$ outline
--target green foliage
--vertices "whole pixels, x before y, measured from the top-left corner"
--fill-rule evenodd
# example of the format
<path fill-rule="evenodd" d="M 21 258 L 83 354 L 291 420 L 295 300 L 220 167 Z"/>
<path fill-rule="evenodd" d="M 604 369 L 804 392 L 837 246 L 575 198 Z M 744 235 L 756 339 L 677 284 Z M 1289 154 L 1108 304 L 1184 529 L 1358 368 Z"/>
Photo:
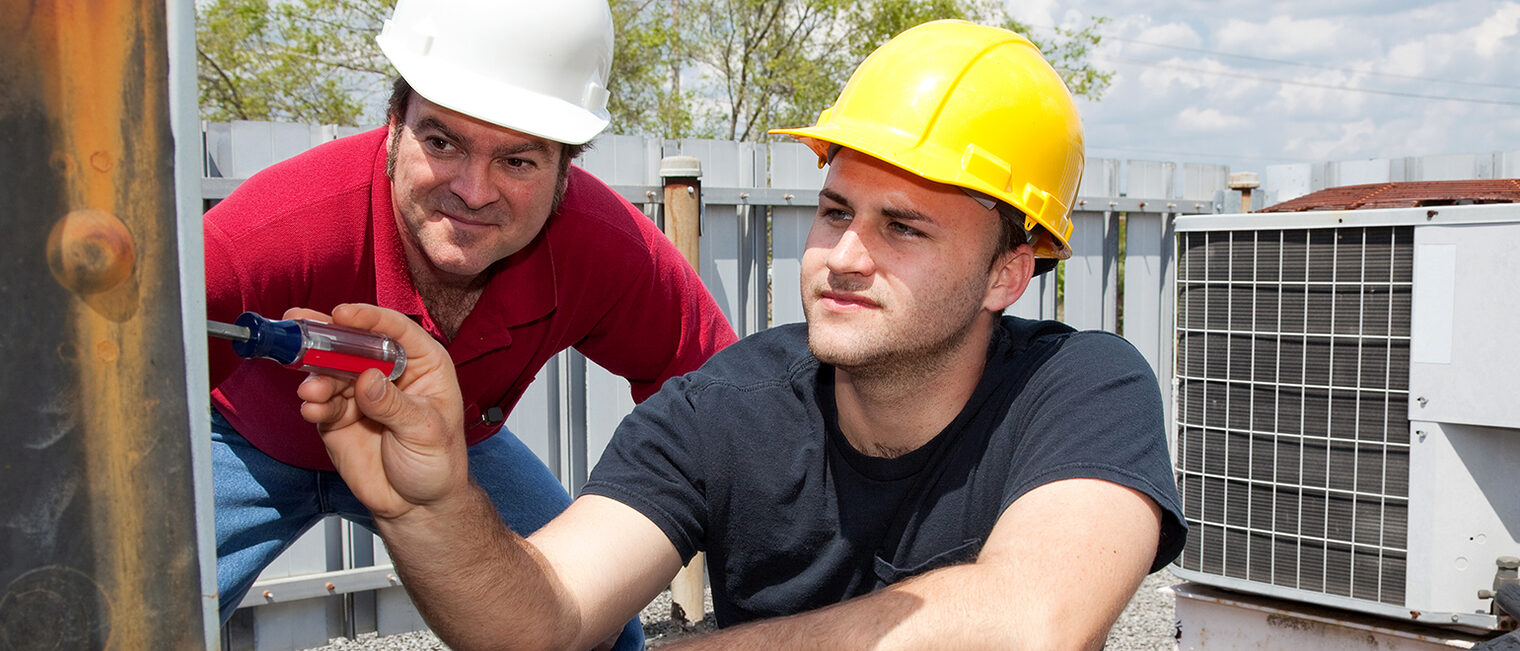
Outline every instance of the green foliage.
<path fill-rule="evenodd" d="M 809 124 L 820 109 L 831 101 L 851 64 L 819 37 L 836 29 L 845 3 L 839 0 L 714 0 L 696 3 L 687 14 L 691 27 L 683 33 L 694 36 L 697 42 L 689 60 L 714 92 L 720 119 L 714 130 L 719 137 L 734 140 L 753 140 L 763 137 L 765 128 Z"/>
<path fill-rule="evenodd" d="M 878 47 L 899 33 L 922 23 L 940 19 L 962 19 L 974 21 L 988 9 L 978 5 L 972 0 L 876 0 L 872 2 L 856 4 L 847 19 L 856 26 L 846 33 L 851 57 L 857 64 Z"/>
<path fill-rule="evenodd" d="M 1035 33 L 1008 18 L 997 0 L 610 0 L 616 33 L 616 50 L 609 85 L 613 132 L 672 138 L 706 137 L 739 140 L 764 140 L 768 128 L 811 124 L 838 94 L 854 67 L 879 45 L 907 28 L 933 19 L 956 18 L 1001 25 L 1030 36 L 1061 73 L 1074 93 L 1094 100 L 1102 96 L 1112 76 L 1089 62 L 1105 19 L 1095 18 L 1086 28 Z M 390 11 L 392 0 L 199 0 L 197 8 L 197 55 L 203 120 L 273 120 L 349 125 L 382 123 L 384 98 L 394 74 L 373 40 Z"/>
<path fill-rule="evenodd" d="M 637 133 L 677 139 L 692 132 L 695 120 L 693 94 L 680 88 L 678 70 L 687 55 L 683 40 L 676 38 L 678 26 L 671 21 L 667 0 L 626 0 L 611 2 L 616 37 L 612 70 L 608 83 L 610 95 L 609 110 L 613 117 L 613 130 L 622 133 Z"/>
<path fill-rule="evenodd" d="M 383 107 L 365 116 L 366 106 L 381 104 L 373 99 L 386 91 L 394 73 L 373 41 L 392 4 L 387 0 L 211 0 L 197 4 L 197 60 L 202 119 L 212 120 L 265 120 L 347 125 L 379 124 Z"/>
<path fill-rule="evenodd" d="M 1110 85 L 1114 73 L 1097 68 L 1088 62 L 1091 52 L 1101 41 L 1098 30 L 1109 18 L 1094 16 L 1088 25 L 1079 29 L 1056 28 L 1053 38 L 1043 35 L 1009 19 L 1001 26 L 1028 36 L 1061 75 L 1069 90 L 1076 96 L 1095 100 L 1100 98 Z"/>
<path fill-rule="evenodd" d="M 995 0 L 611 0 L 619 35 L 611 85 L 613 130 L 672 138 L 702 137 L 744 140 L 766 139 L 766 129 L 811 124 L 821 110 L 830 105 L 858 63 L 881 44 L 910 27 L 934 19 L 955 18 L 1000 25 L 1030 36 L 1056 67 L 1076 95 L 1098 100 L 1106 89 L 1113 74 L 1096 68 L 1088 61 L 1104 19 L 1095 19 L 1086 28 L 1039 34 L 1009 19 Z"/>

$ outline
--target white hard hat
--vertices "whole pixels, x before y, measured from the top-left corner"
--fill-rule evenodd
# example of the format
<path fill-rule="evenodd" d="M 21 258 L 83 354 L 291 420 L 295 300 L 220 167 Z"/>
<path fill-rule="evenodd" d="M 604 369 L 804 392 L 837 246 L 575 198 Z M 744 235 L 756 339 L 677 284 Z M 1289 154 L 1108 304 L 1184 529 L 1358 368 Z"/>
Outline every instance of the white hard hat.
<path fill-rule="evenodd" d="M 613 52 L 612 16 L 606 0 L 540 0 L 533 2 L 501 0 L 398 0 L 393 14 L 376 39 L 384 54 L 417 94 L 440 106 L 501 126 L 567 144 L 585 144 L 609 124 L 607 80 Z"/>

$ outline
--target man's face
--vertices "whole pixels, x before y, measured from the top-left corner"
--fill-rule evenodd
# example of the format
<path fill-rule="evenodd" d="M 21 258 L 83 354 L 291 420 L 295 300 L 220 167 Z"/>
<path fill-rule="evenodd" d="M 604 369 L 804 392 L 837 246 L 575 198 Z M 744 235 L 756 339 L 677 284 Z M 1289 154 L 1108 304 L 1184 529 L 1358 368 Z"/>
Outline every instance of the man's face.
<path fill-rule="evenodd" d="M 411 263 L 415 275 L 420 271 L 440 280 L 470 280 L 495 263 L 523 248 L 537 236 L 554 208 L 562 144 L 487 123 L 439 106 L 413 94 L 401 124 L 391 123 L 392 199 Z"/>
<path fill-rule="evenodd" d="M 955 187 L 929 181 L 887 163 L 849 149 L 841 149 L 831 163 L 802 260 L 802 297 L 808 324 L 810 350 L 822 361 L 848 370 L 909 370 L 933 363 L 965 340 L 983 309 L 1000 310 L 1004 307 L 990 289 L 998 273 L 987 268 L 998 230 L 998 216 Z"/>

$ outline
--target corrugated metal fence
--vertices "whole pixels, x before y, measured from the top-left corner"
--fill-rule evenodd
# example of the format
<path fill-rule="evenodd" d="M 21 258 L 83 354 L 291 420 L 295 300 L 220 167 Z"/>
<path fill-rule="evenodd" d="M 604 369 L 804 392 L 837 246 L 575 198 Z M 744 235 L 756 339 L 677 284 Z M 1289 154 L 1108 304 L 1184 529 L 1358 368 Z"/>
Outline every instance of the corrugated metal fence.
<path fill-rule="evenodd" d="M 777 324 L 801 321 L 799 261 L 823 176 L 812 153 L 799 144 L 661 140 L 627 136 L 602 136 L 579 162 L 656 220 L 661 219 L 662 182 L 657 173 L 662 156 L 695 156 L 702 160 L 701 276 L 741 336 Z M 1077 328 L 1118 331 L 1135 345 L 1156 370 L 1163 395 L 1170 402 L 1172 325 L 1168 322 L 1174 245 L 1170 221 L 1178 214 L 1214 213 L 1239 204 L 1239 194 L 1225 189 L 1230 170 L 1222 165 L 1089 159 L 1075 215 L 1074 257 L 1065 263 L 1060 290 L 1056 273 L 1040 277 L 1009 313 L 1032 318 L 1061 318 Z M 385 634 L 421 629 L 421 621 L 396 583 L 379 540 L 362 529 L 332 518 L 306 535 L 266 570 L 223 635 L 229 648 L 294 649 L 325 644 L 330 637 L 377 630 Z M 620 419 L 633 408 L 626 382 L 569 351 L 548 363 L 507 421 L 507 426 L 545 461 L 572 493 L 580 487 Z M 204 198 L 209 202 L 226 196 L 241 180 L 268 165 L 358 129 L 270 123 L 206 123 Z M 1337 164 L 1316 164 L 1318 173 L 1286 165 L 1276 172 L 1291 181 L 1273 195 L 1278 201 L 1320 188 Z M 1473 157 L 1474 172 L 1520 174 L 1512 168 L 1520 156 Z"/>

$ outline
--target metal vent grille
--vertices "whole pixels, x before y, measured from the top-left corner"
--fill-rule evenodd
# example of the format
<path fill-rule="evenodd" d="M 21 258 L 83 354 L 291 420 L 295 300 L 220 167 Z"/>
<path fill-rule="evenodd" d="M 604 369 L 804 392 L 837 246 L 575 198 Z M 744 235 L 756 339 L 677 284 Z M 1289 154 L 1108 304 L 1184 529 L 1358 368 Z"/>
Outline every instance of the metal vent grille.
<path fill-rule="evenodd" d="M 1177 290 L 1177 465 L 1185 515 L 1192 529 L 1179 563 L 1185 569 L 1285 587 L 1399 605 L 1404 603 L 1407 545 L 1409 447 L 1407 410 L 1413 227 L 1181 232 Z"/>

